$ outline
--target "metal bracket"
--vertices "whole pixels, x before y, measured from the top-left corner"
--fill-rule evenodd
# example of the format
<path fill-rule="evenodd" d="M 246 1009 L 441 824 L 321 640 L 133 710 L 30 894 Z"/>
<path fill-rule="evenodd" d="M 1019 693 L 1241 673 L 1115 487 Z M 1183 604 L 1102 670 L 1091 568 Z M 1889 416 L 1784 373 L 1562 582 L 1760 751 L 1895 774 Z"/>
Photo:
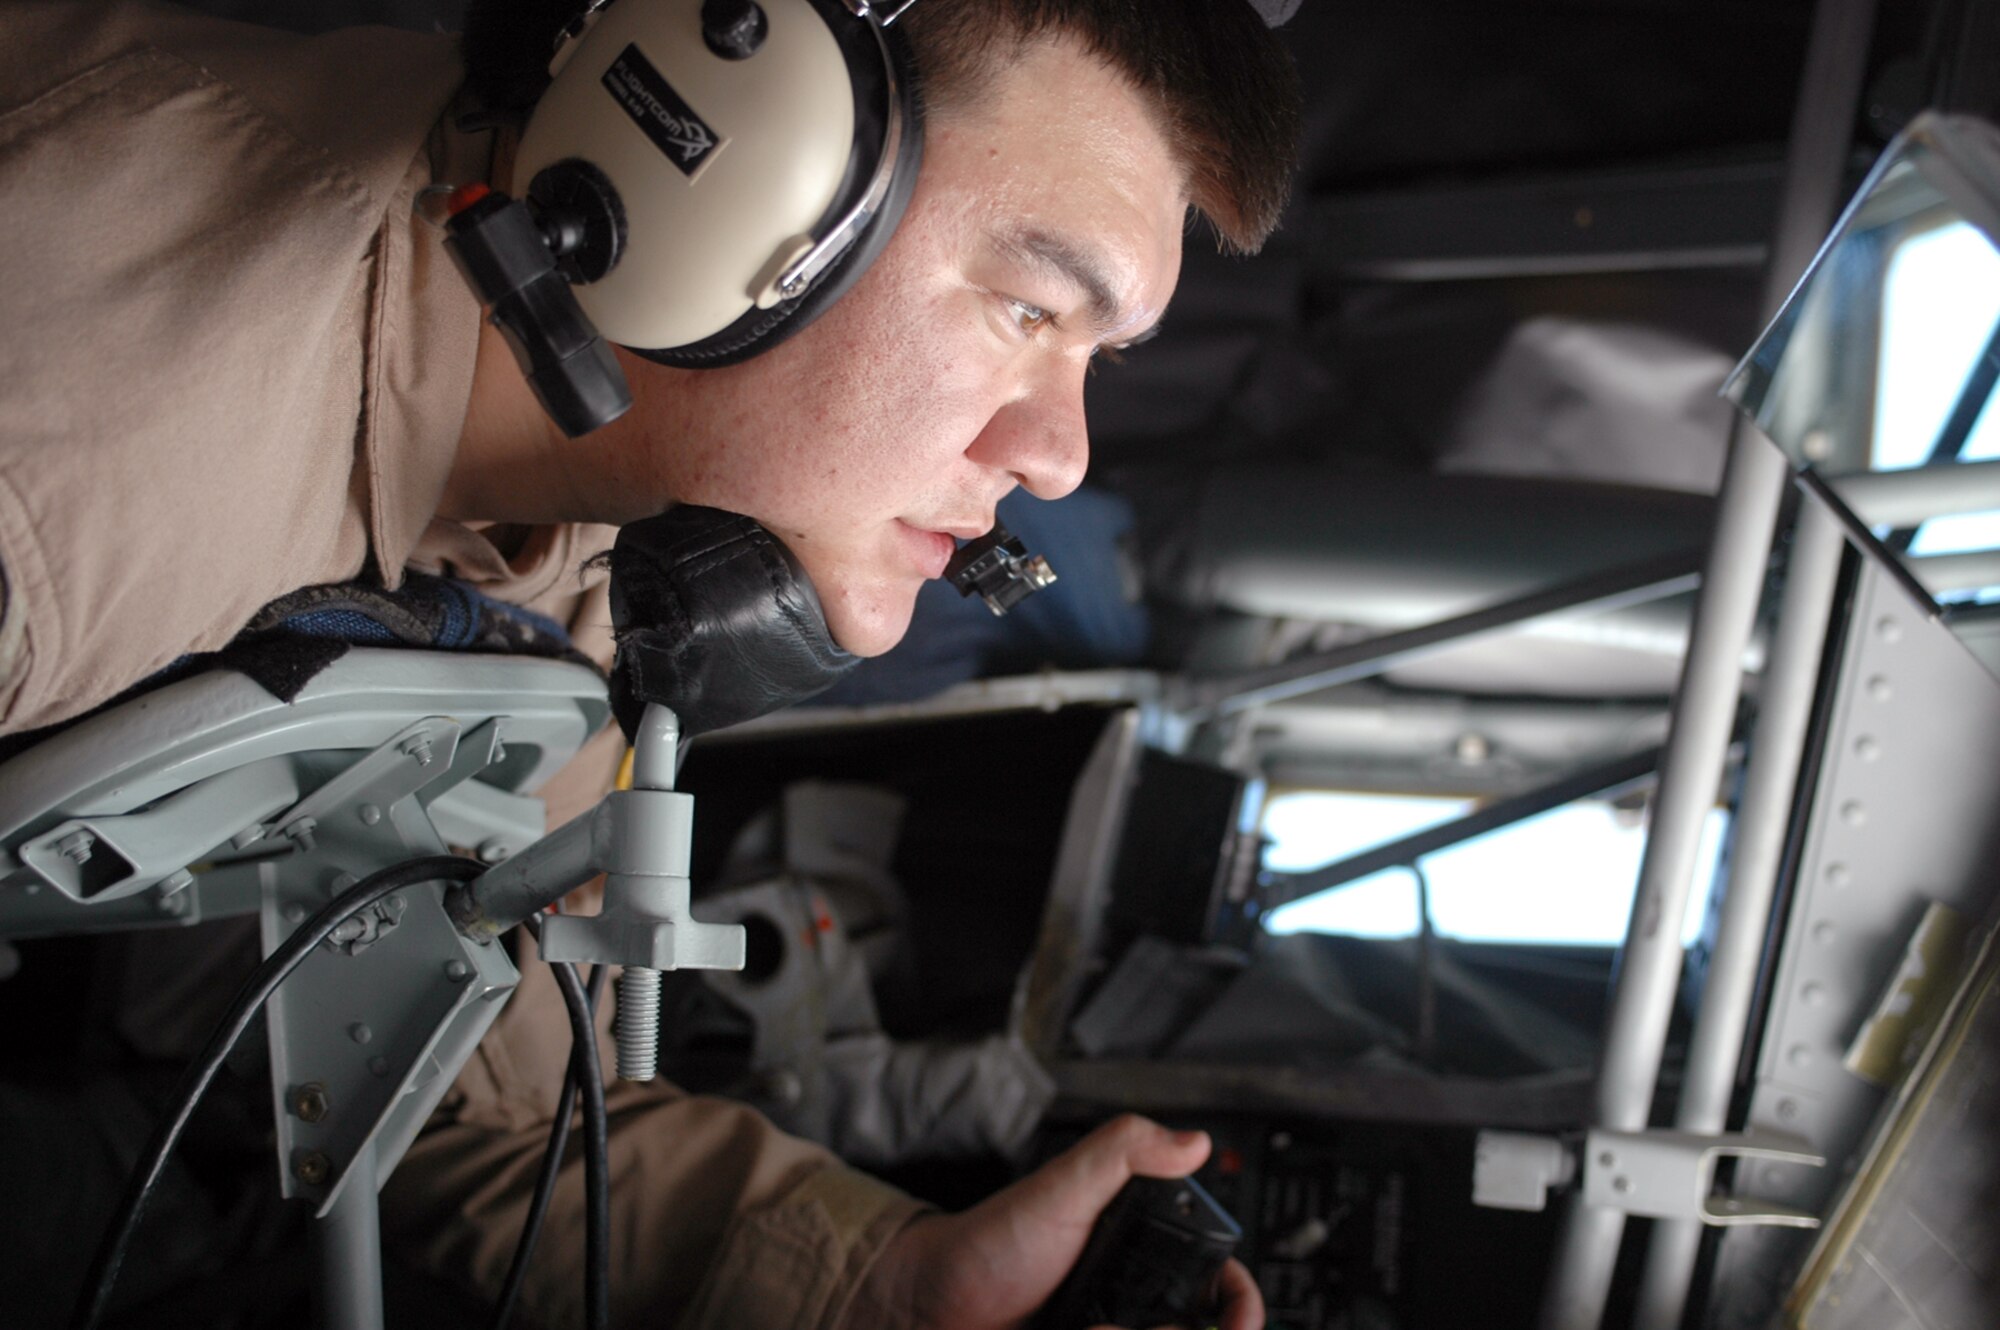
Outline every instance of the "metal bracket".
<path fill-rule="evenodd" d="M 66 897 L 81 904 L 101 904 L 133 896 L 175 876 L 203 854 L 297 798 L 297 786 L 288 763 L 281 759 L 264 759 L 201 781 L 141 812 L 69 819 L 19 846 L 22 864 Z"/>
<path fill-rule="evenodd" d="M 1625 1214 L 1696 1221 L 1715 1226 L 1755 1225 L 1815 1228 L 1821 1221 L 1812 1213 L 1758 1200 L 1713 1194 L 1715 1166 L 1724 1157 L 1759 1159 L 1818 1167 L 1826 1161 L 1801 1139 L 1769 1131 L 1713 1135 L 1665 1130 L 1626 1133 L 1599 1129 L 1588 1132 L 1582 1142 L 1507 1131 L 1481 1131 L 1476 1142 L 1473 1202 L 1485 1208 L 1543 1211 L 1550 1191 L 1568 1186 L 1582 1173 L 1584 1203 Z"/>
<path fill-rule="evenodd" d="M 1712 1135 L 1675 1131 L 1620 1132 L 1598 1129 L 1588 1132 L 1584 1144 L 1583 1199 L 1587 1204 L 1647 1217 L 1697 1220 L 1712 1226 L 1760 1225 L 1816 1229 L 1821 1221 L 1817 1215 L 1770 1202 L 1712 1194 L 1716 1164 L 1724 1157 L 1755 1159 L 1818 1167 L 1826 1162 L 1806 1141 L 1792 1136 L 1760 1130 Z"/>

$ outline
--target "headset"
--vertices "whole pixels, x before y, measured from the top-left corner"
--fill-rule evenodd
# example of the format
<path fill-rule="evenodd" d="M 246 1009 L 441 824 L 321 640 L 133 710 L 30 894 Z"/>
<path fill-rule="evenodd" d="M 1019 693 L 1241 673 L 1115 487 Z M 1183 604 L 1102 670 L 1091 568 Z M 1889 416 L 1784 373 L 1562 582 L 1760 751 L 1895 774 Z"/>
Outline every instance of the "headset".
<path fill-rule="evenodd" d="M 695 369 L 736 364 L 798 332 L 847 291 L 882 250 L 907 206 L 921 164 L 923 131 L 910 45 L 894 24 L 916 0 L 598 0 L 561 31 L 549 66 L 552 80 L 529 117 L 513 162 L 520 201 L 478 183 L 452 192 L 446 245 L 503 332 L 543 406 L 571 437 L 594 431 L 630 408 L 631 395 L 607 341 L 665 364 Z"/>

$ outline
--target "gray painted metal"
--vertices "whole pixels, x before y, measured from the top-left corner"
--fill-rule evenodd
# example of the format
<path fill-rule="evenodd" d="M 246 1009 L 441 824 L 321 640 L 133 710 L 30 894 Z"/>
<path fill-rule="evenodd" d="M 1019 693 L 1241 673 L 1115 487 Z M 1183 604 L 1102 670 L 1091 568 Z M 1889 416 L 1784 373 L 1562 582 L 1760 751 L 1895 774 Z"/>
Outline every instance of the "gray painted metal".
<path fill-rule="evenodd" d="M 370 1149 L 354 1162 L 357 1183 L 315 1224 L 314 1245 L 320 1281 L 319 1323 L 323 1330 L 385 1330 L 385 1316 L 382 1288 L 382 1256 L 375 1162 Z"/>
<path fill-rule="evenodd" d="M 1595 1125 L 1625 1130 L 1645 1127 L 1680 965 L 1680 947 L 1667 920 L 1678 920 L 1700 824 L 1693 817 L 1695 796 L 1711 797 L 1720 770 L 1727 723 L 1717 712 L 1734 710 L 1736 663 L 1746 642 L 1786 469 L 1782 456 L 1744 424 L 1733 432 L 1716 533 L 1687 657 L 1654 823 L 1634 907 L 1633 922 L 1607 1027 Z M 1783 292 L 1803 274 L 1834 216 L 1874 25 L 1876 0 L 1819 0 L 1815 14 L 1788 145 L 1785 181 L 1767 276 L 1765 308 L 1775 314 Z M 1574 1201 L 1567 1208 L 1540 1320 L 1543 1330 L 1598 1330 L 1624 1225 L 1622 1214 Z M 1662 817 L 1671 795 L 1676 824 L 1663 839 Z"/>
<path fill-rule="evenodd" d="M 1527 275 L 1757 265 L 1766 258 L 1780 197 L 1782 162 L 1764 161 L 1606 172 L 1465 187 L 1323 198 L 1309 204 L 1308 230 L 1316 270 L 1341 277 L 1420 281 Z"/>
<path fill-rule="evenodd" d="M 1979 919 L 1994 900 L 1993 864 L 2000 852 L 2000 686 L 1942 624 L 1936 623 L 1872 560 L 1863 565 L 1836 690 L 1823 763 L 1811 801 L 1795 891 L 1771 983 L 1771 1004 L 1758 1055 L 1748 1121 L 1801 1135 L 1832 1160 L 1847 1158 L 1861 1145 L 1884 1096 L 1841 1065 L 1845 1049 L 1899 964 L 1909 934 L 1932 900 Z M 1745 1330 L 1765 1324 L 1803 1256 L 1806 1240 L 1791 1235 L 1731 1233 L 1720 1243 L 1709 1320 L 1720 1330 Z M 1823 1211 L 1840 1179 L 1834 1172 L 1762 1164 L 1738 1179 L 1762 1197 Z"/>
<path fill-rule="evenodd" d="M 1932 517 L 2000 509 L 2000 459 L 1872 472 L 1862 472 L 1833 478 L 1829 483 L 1836 493 L 1868 524 L 1911 528 Z"/>
<path fill-rule="evenodd" d="M 1184 685 L 1174 703 L 1178 709 L 1204 716 L 1223 717 L 1329 687 L 1371 677 L 1454 646 L 1559 613 L 1601 611 L 1661 599 L 1693 588 L 1697 576 L 1692 558 L 1670 555 L 1579 578 L 1416 628 L 1390 633 L 1278 666 Z"/>
<path fill-rule="evenodd" d="M 1627 1133 L 1646 1129 L 1683 960 L 1678 923 L 1684 915 L 1704 821 L 1712 806 L 1727 752 L 1741 681 L 1740 661 L 1751 634 L 1776 514 L 1789 469 L 1782 455 L 1745 427 L 1732 440 L 1716 527 L 1665 752 L 1631 917 L 1607 1020 L 1591 1125 Z M 1625 1215 L 1573 1196 L 1566 1209 L 1540 1323 L 1544 1330 L 1595 1330 L 1602 1318 Z"/>
<path fill-rule="evenodd" d="M 1837 521 L 1810 498 L 1800 507 L 1769 662 L 1762 680 L 1754 741 L 1737 810 L 1719 923 L 1685 1067 L 1676 1127 L 1687 1133 L 1713 1134 L 1723 1131 L 1756 986 L 1811 717 L 1844 544 Z M 1679 1330 L 1702 1234 L 1699 1222 L 1656 1222 L 1635 1323 L 1637 1330 Z"/>

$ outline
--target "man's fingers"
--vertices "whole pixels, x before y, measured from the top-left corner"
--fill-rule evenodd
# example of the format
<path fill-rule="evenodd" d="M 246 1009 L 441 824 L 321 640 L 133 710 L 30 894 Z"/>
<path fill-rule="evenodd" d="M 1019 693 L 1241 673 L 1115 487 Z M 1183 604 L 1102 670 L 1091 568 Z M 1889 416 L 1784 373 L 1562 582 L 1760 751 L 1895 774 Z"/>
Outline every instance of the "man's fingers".
<path fill-rule="evenodd" d="M 1265 1322 L 1266 1311 L 1260 1290 L 1247 1268 L 1239 1261 L 1232 1259 L 1225 1264 L 1217 1280 L 1218 1299 L 1221 1305 L 1220 1330 L 1261 1330 Z"/>
<path fill-rule="evenodd" d="M 1194 1172 L 1206 1159 L 1211 1145 L 1205 1132 L 1173 1132 L 1143 1117 L 1127 1113 L 1105 1124 L 1020 1183 L 1022 1202 L 1037 1209 L 1048 1208 L 1051 1218 L 1086 1223 L 1093 1221 L 1131 1176 L 1178 1177 Z"/>

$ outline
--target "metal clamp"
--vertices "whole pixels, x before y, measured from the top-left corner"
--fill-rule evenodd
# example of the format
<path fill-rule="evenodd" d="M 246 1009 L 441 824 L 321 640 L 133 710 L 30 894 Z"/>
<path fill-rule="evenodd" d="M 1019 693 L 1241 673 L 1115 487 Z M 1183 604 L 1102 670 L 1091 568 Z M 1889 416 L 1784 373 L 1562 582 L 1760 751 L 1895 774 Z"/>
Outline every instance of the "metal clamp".
<path fill-rule="evenodd" d="M 1506 1131 L 1481 1131 L 1476 1144 L 1473 1202 L 1485 1208 L 1543 1211 L 1550 1191 L 1568 1186 L 1581 1172 L 1584 1203 L 1637 1216 L 1698 1221 L 1713 1226 L 1757 1225 L 1814 1228 L 1821 1222 L 1815 1214 L 1764 1201 L 1713 1194 L 1717 1161 L 1725 1157 L 1759 1159 L 1817 1167 L 1826 1163 L 1803 1139 L 1766 1131 L 1714 1135 L 1666 1130 L 1625 1132 L 1595 1129 L 1580 1142 Z"/>
<path fill-rule="evenodd" d="M 1714 1135 L 1675 1131 L 1619 1132 L 1599 1129 L 1589 1132 L 1584 1141 L 1583 1197 L 1588 1204 L 1654 1218 L 1695 1219 L 1712 1226 L 1763 1225 L 1816 1229 L 1820 1222 L 1818 1215 L 1769 1202 L 1712 1194 L 1716 1162 L 1725 1157 L 1767 1160 L 1816 1167 L 1826 1162 L 1801 1138 L 1762 1130 Z"/>

